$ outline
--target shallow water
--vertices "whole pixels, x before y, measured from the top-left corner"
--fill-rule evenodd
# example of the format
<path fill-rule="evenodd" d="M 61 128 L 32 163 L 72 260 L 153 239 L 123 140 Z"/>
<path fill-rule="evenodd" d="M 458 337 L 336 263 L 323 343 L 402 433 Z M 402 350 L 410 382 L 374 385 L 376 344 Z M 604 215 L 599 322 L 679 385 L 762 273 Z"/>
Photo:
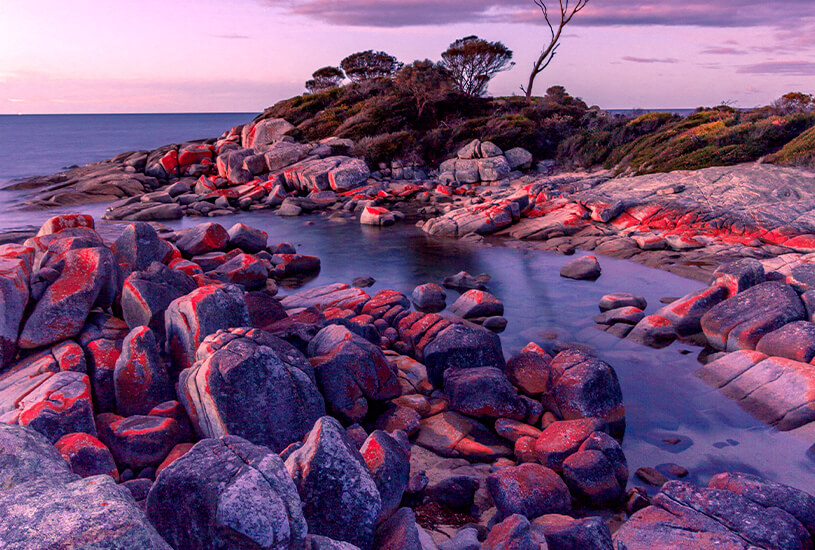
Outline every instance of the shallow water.
<path fill-rule="evenodd" d="M 632 475 L 637 468 L 672 462 L 690 469 L 690 480 L 705 484 L 714 473 L 744 470 L 815 493 L 815 463 L 805 456 L 809 444 L 789 434 L 781 433 L 753 419 L 737 405 L 695 377 L 700 348 L 679 342 L 660 351 L 640 346 L 599 331 L 591 320 L 599 311 L 596 305 L 603 294 L 622 291 L 633 292 L 647 297 L 649 314 L 660 308 L 660 297 L 680 296 L 702 287 L 702 283 L 620 259 L 599 257 L 604 273 L 596 282 L 573 281 L 559 277 L 559 269 L 572 258 L 544 251 L 530 251 L 430 238 L 412 225 L 403 224 L 383 229 L 362 226 L 353 221 L 341 225 L 320 217 L 281 218 L 268 211 L 223 216 L 214 220 L 226 227 L 240 221 L 269 232 L 269 243 L 292 241 L 301 253 L 319 256 L 323 265 L 319 276 L 303 285 L 307 288 L 334 282 L 346 282 L 363 275 L 377 279 L 369 294 L 388 287 L 410 294 L 414 286 L 427 282 L 441 283 L 444 277 L 462 271 L 490 274 L 489 290 L 504 302 L 508 328 L 501 336 L 505 354 L 511 355 L 531 341 L 541 342 L 556 335 L 559 340 L 583 344 L 614 367 L 622 385 L 627 421 L 624 447 Z M 57 211 L 15 212 L 1 211 L 0 229 L 24 225 L 37 226 Z M 98 204 L 77 209 L 68 207 L 59 211 L 83 211 L 100 218 L 106 205 Z M 189 227 L 205 220 L 188 218 L 165 224 L 175 228 Z M 103 222 L 97 225 L 103 236 L 115 233 L 115 227 Z M 675 446 L 662 442 L 671 436 L 683 440 Z M 448 306 L 459 294 L 448 289 Z"/>
<path fill-rule="evenodd" d="M 681 342 L 659 351 L 620 340 L 597 329 L 590 319 L 599 312 L 596 304 L 605 293 L 628 290 L 647 297 L 649 314 L 660 307 L 660 297 L 680 296 L 702 287 L 701 283 L 626 261 L 601 256 L 603 275 L 595 282 L 572 281 L 559 277 L 559 269 L 572 258 L 543 251 L 526 251 L 500 247 L 488 247 L 432 238 L 408 224 L 382 229 L 361 226 L 354 222 L 335 224 L 323 218 L 281 218 L 267 211 L 220 217 L 217 221 L 227 227 L 239 220 L 269 232 L 270 243 L 289 241 L 295 244 L 300 252 L 321 257 L 322 272 L 304 287 L 311 287 L 334 282 L 349 282 L 357 276 L 371 276 L 377 280 L 370 293 L 389 287 L 409 294 L 418 283 L 439 282 L 446 276 L 465 270 L 474 275 L 485 272 L 492 276 L 488 289 L 504 302 L 508 328 L 501 336 L 505 354 L 514 354 L 530 341 L 542 341 L 554 331 L 559 339 L 584 344 L 615 368 L 622 384 L 627 420 L 624 446 L 632 474 L 639 467 L 674 462 L 692 471 L 689 479 L 706 484 L 714 473 L 729 470 L 752 472 L 814 492 L 815 463 L 805 457 L 808 444 L 788 434 L 781 433 L 758 422 L 732 402 L 694 376 L 699 348 Z M 201 220 L 185 219 L 169 225 L 180 227 L 192 226 Z M 676 445 L 664 444 L 663 439 L 676 436 L 684 441 Z M 458 294 L 448 289 L 448 306 Z"/>

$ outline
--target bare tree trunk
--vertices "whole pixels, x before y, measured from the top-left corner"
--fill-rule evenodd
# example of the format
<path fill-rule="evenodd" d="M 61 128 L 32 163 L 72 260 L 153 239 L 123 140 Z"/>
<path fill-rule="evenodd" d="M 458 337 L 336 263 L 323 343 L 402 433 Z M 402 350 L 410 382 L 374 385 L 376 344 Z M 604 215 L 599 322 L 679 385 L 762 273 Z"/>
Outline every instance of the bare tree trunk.
<path fill-rule="evenodd" d="M 556 31 L 550 20 L 548 9 L 544 0 L 533 0 L 542 12 L 551 34 L 551 38 L 549 44 L 544 48 L 536 62 L 534 63 L 526 88 L 521 88 L 525 93 L 527 100 L 531 99 L 535 80 L 537 76 L 549 65 L 555 56 L 559 47 L 562 32 L 565 27 L 571 20 L 573 16 L 584 8 L 589 2 L 589 0 L 579 0 L 570 8 L 569 4 L 571 0 L 559 0 L 560 20 Z"/>

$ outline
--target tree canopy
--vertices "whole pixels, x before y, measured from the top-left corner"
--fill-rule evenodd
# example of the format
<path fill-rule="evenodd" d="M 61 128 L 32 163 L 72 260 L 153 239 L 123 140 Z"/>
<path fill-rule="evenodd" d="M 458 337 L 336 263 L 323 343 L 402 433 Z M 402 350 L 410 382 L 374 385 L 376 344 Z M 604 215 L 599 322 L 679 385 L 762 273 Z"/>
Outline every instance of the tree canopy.
<path fill-rule="evenodd" d="M 396 58 L 382 51 L 377 51 L 370 50 L 355 53 L 343 59 L 340 65 L 346 76 L 352 81 L 357 82 L 380 77 L 391 77 L 400 66 Z"/>
<path fill-rule="evenodd" d="M 511 62 L 514 53 L 501 42 L 490 42 L 475 36 L 468 36 L 453 42 L 448 49 L 442 54 L 443 64 L 449 71 L 457 89 L 464 94 L 472 96 L 481 96 L 486 92 L 489 82 L 497 73 L 508 70 L 515 64 Z"/>
<path fill-rule="evenodd" d="M 307 81 L 305 86 L 310 93 L 318 92 L 337 87 L 341 84 L 345 76 L 341 70 L 332 66 L 328 66 L 317 70 L 312 74 L 312 79 Z"/>
<path fill-rule="evenodd" d="M 449 72 L 443 65 L 427 60 L 415 62 L 402 68 L 396 75 L 394 82 L 397 90 L 401 93 L 414 99 L 418 118 L 421 118 L 426 107 L 444 99 L 452 90 L 452 83 Z"/>

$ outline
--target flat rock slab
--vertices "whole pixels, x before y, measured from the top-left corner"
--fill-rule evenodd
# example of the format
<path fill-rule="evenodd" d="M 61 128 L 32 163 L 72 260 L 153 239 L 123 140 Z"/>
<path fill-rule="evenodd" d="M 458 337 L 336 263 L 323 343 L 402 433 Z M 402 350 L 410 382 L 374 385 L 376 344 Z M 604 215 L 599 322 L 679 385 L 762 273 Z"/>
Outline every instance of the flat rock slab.
<path fill-rule="evenodd" d="M 803 303 L 791 286 L 780 282 L 766 282 L 750 288 L 724 301 L 710 309 L 701 319 L 701 326 L 708 341 L 715 349 L 734 351 L 740 349 L 754 349 L 759 340 L 765 335 L 791 322 L 804 319 L 806 312 Z"/>
<path fill-rule="evenodd" d="M 761 421 L 770 424 L 783 431 L 791 430 L 815 421 L 815 366 L 781 357 L 768 357 L 756 351 L 739 351 L 727 355 L 708 364 L 697 372 L 698 376 L 712 385 L 719 388 L 725 396 L 735 400 L 746 410 Z"/>

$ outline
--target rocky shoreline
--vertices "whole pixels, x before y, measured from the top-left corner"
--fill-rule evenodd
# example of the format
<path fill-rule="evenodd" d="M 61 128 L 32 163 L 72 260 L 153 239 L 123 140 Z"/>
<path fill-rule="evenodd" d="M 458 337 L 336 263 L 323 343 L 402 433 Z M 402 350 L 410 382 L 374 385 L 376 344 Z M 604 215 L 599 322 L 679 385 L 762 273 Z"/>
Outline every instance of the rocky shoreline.
<path fill-rule="evenodd" d="M 763 422 L 809 439 L 815 434 L 815 313 L 815 173 L 758 164 L 622 178 L 604 172 L 547 175 L 527 151 L 473 141 L 437 170 L 395 163 L 372 172 L 363 160 L 349 156 L 353 143 L 335 138 L 305 145 L 285 136 L 292 126 L 278 118 L 231 129 L 219 138 L 121 155 L 113 160 L 15 184 L 14 189 L 34 191 L 27 208 L 114 201 L 104 217 L 121 221 L 110 236 L 89 215 L 56 215 L 33 235 L 15 234 L 0 249 L 0 539 L 11 547 L 379 549 L 468 549 L 813 548 L 815 496 L 736 470 L 718 474 L 703 488 L 682 480 L 689 472 L 674 464 L 637 470 L 635 477 L 649 488 L 632 486 L 623 448 L 625 405 L 615 369 L 580 347 L 557 341 L 531 342 L 515 354 L 505 354 L 499 334 L 505 327 L 504 306 L 478 278 L 465 273 L 418 286 L 410 296 L 391 289 L 368 294 L 366 281 L 334 282 L 278 296 L 285 280 L 316 277 L 321 261 L 287 243 L 269 244 L 267 233 L 239 222 L 228 229 L 210 221 L 176 232 L 152 221 L 271 209 L 283 217 L 314 213 L 335 222 L 379 226 L 413 222 L 431 236 L 572 254 L 578 247 L 707 281 L 710 285 L 645 316 L 645 301 L 635 294 L 614 294 L 600 300 L 597 327 L 622 338 L 658 348 L 678 339 L 707 347 L 698 376 Z M 601 261 L 585 255 L 562 269 L 561 276 L 590 281 L 602 276 Z"/>
<path fill-rule="evenodd" d="M 562 344 L 544 349 L 533 342 L 506 360 L 499 335 L 478 325 L 503 315 L 503 304 L 464 273 L 445 282 L 463 292 L 443 315 L 448 293 L 435 284 L 420 285 L 411 297 L 388 289 L 370 295 L 362 288 L 338 282 L 277 297 L 279 281 L 319 270 L 319 258 L 297 253 L 289 243 L 269 245 L 266 233 L 242 224 L 226 229 L 212 222 L 160 236 L 148 223 L 128 224 L 114 242 L 104 242 L 88 215 L 53 217 L 27 242 L 0 246 L 3 270 L 0 459 L 4 479 L 0 493 L 0 537 L 12 548 L 39 548 L 50 545 L 131 548 L 524 548 L 700 548 L 712 541 L 729 548 L 811 548 L 815 498 L 798 490 L 735 471 L 717 475 L 706 489 L 684 482 L 683 468 L 638 470 L 636 477 L 661 488 L 655 496 L 629 484 L 627 461 L 620 444 L 625 432 L 625 406 L 614 368 L 578 348 Z M 758 283 L 754 272 L 722 279 Z"/>

